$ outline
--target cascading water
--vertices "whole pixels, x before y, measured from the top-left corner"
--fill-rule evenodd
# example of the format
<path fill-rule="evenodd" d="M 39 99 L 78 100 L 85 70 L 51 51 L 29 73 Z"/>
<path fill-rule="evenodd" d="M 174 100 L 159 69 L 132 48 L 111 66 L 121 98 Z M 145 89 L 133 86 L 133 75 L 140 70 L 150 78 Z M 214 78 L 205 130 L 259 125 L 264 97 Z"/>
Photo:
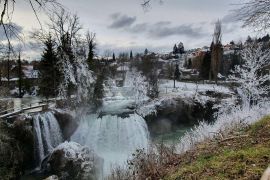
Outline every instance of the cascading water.
<path fill-rule="evenodd" d="M 115 116 L 107 115 L 101 118 L 98 118 L 97 115 L 91 115 L 87 116 L 82 120 L 80 125 L 78 129 L 73 136 L 72 139 L 74 141 L 87 146 L 94 150 L 98 155 L 104 159 L 104 165 L 103 169 L 104 175 L 108 175 L 110 173 L 112 166 L 124 166 L 126 162 L 137 149 L 141 149 L 143 148 L 147 149 L 149 141 L 149 135 L 147 126 L 143 118 L 135 114 L 131 114 L 128 118 L 123 118 Z"/>
<path fill-rule="evenodd" d="M 54 116 L 51 112 L 45 112 L 45 113 L 34 116 L 33 125 L 34 129 L 35 147 L 35 154 L 37 166 L 40 167 L 42 161 L 53 149 L 54 148 L 62 142 L 63 142 L 62 132 L 61 131 L 58 122 Z"/>
<path fill-rule="evenodd" d="M 113 81 L 108 82 L 110 85 L 105 88 L 105 96 L 103 99 L 103 106 L 99 109 L 100 113 L 93 114 L 82 117 L 78 128 L 71 138 L 75 142 L 85 145 L 94 150 L 97 154 L 104 159 L 103 170 L 103 175 L 105 176 L 110 174 L 112 168 L 116 166 L 126 166 L 127 161 L 137 149 L 147 149 L 149 144 L 149 134 L 147 125 L 144 119 L 140 116 L 134 113 L 135 105 L 136 101 L 134 88 L 134 84 L 129 82 L 133 82 L 134 77 L 136 74 L 127 73 L 123 87 L 117 87 Z"/>

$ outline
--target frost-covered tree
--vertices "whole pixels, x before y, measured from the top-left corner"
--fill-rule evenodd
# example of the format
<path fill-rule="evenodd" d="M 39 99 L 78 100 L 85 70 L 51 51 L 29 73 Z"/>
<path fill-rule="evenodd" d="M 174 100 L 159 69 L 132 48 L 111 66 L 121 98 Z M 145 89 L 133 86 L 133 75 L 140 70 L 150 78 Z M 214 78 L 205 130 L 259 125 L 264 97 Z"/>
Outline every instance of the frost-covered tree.
<path fill-rule="evenodd" d="M 146 77 L 139 71 L 135 68 L 132 68 L 131 70 L 126 73 L 125 84 L 125 86 L 129 86 L 131 90 L 131 96 L 134 97 L 136 108 L 139 108 L 142 103 L 149 98 L 147 97 L 148 89 L 148 83 Z"/>
<path fill-rule="evenodd" d="M 241 20 L 245 23 L 242 25 L 252 27 L 256 30 L 258 30 L 260 31 L 269 29 L 270 25 L 270 21 L 269 17 L 270 11 L 270 0 L 248 0 L 250 1 L 246 1 L 242 4 L 241 8 L 237 9 L 236 11 L 240 20 Z"/>
<path fill-rule="evenodd" d="M 270 60 L 270 49 L 263 50 L 262 45 L 256 43 L 252 43 L 247 46 L 241 53 L 243 64 L 241 65 L 236 65 L 234 70 L 232 71 L 232 75 L 228 77 L 233 80 L 240 84 L 238 91 L 242 98 L 243 106 L 248 107 L 262 103 L 269 99 L 269 94 L 270 86 L 269 88 L 270 76 L 269 70 Z"/>
<path fill-rule="evenodd" d="M 64 98 L 75 97 L 77 102 L 81 102 L 84 100 L 88 100 L 91 96 L 89 95 L 90 91 L 91 84 L 93 83 L 93 78 L 92 71 L 89 70 L 89 68 L 86 55 L 87 43 L 88 38 L 84 36 L 80 33 L 82 28 L 77 15 L 72 15 L 63 9 L 59 11 L 55 11 L 50 17 L 50 21 L 49 26 L 52 32 L 52 36 L 56 39 L 57 49 L 57 60 L 58 58 L 57 66 L 60 72 L 59 78 L 60 80 L 60 84 L 58 88 L 59 95 Z"/>

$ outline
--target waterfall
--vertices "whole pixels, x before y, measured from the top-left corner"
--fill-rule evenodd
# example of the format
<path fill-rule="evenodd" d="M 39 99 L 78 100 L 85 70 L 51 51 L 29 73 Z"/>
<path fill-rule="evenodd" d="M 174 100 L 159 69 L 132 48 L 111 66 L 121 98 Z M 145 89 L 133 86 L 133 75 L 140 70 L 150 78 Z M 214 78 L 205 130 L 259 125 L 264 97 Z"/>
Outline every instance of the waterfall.
<path fill-rule="evenodd" d="M 38 167 L 40 167 L 40 165 L 42 161 L 53 149 L 54 148 L 62 142 L 63 142 L 63 139 L 61 131 L 58 122 L 54 116 L 51 112 L 44 112 L 46 113 L 39 114 L 35 116 L 34 115 L 33 122 L 34 131 L 35 145 L 35 156 Z"/>
<path fill-rule="evenodd" d="M 126 118 L 122 118 L 117 116 L 107 115 L 100 118 L 95 114 L 86 116 L 82 119 L 79 127 L 75 133 L 72 137 L 72 140 L 81 144 L 89 147 L 95 151 L 98 155 L 104 159 L 104 165 L 103 169 L 104 175 L 108 175 L 111 171 L 111 167 L 116 165 L 119 166 L 125 166 L 127 161 L 136 150 L 144 148 L 147 149 L 149 141 L 149 134 L 147 126 L 145 120 L 141 117 L 136 114 L 132 114 Z"/>

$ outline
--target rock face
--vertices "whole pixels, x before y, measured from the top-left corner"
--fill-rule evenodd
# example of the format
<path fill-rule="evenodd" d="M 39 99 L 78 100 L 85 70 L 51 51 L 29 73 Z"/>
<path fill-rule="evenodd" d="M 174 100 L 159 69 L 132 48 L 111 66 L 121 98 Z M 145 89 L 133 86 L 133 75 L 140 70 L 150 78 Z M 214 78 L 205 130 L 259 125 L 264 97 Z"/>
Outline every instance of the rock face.
<path fill-rule="evenodd" d="M 22 118 L 18 118 L 20 119 L 15 120 L 13 124 L 7 124 L 0 120 L 0 175 L 1 179 L 17 179 L 23 174 L 26 169 L 31 168 L 31 165 L 33 165 L 33 155 L 34 149 L 33 144 L 33 135 L 32 131 L 31 126 L 28 121 L 27 121 Z"/>
<path fill-rule="evenodd" d="M 145 117 L 151 134 L 158 134 L 163 133 L 170 132 L 176 127 L 182 125 L 192 125 L 198 123 L 198 121 L 203 120 L 207 120 L 212 121 L 214 112 L 212 108 L 214 102 L 210 102 L 210 101 L 203 105 L 197 102 L 192 99 L 188 99 L 174 98 L 169 101 L 160 102 L 162 103 L 156 108 L 158 113 Z"/>
<path fill-rule="evenodd" d="M 74 117 L 71 114 L 64 111 L 56 110 L 54 110 L 54 114 L 59 124 L 62 131 L 64 140 L 70 140 L 70 138 L 74 132 L 75 132 L 78 127 L 78 123 Z"/>
<path fill-rule="evenodd" d="M 66 142 L 61 144 L 53 151 L 49 157 L 47 162 L 46 171 L 52 174 L 56 174 L 60 179 L 80 180 L 99 179 L 100 175 L 102 175 L 103 160 L 100 158 L 86 147 L 74 142 Z"/>

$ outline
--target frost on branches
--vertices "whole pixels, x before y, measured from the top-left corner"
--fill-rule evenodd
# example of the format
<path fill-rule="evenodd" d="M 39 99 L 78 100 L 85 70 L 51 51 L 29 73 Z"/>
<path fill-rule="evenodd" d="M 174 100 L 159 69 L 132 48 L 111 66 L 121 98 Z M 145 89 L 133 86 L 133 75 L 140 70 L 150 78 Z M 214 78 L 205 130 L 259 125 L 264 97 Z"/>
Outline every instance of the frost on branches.
<path fill-rule="evenodd" d="M 234 81 L 239 84 L 238 91 L 241 98 L 242 104 L 237 104 L 233 101 L 227 101 L 223 103 L 216 115 L 216 120 L 214 124 L 209 124 L 205 122 L 201 122 L 198 126 L 194 127 L 191 131 L 188 132 L 182 137 L 178 146 L 178 151 L 181 153 L 186 151 L 194 147 L 197 143 L 213 138 L 217 135 L 220 135 L 224 137 L 228 136 L 233 130 L 244 127 L 257 121 L 261 118 L 270 113 L 269 88 L 270 74 L 269 76 L 270 56 L 270 51 L 267 49 L 263 49 L 261 44 L 249 44 L 242 52 L 242 56 L 243 64 L 239 66 L 236 66 L 230 77 Z"/>
<path fill-rule="evenodd" d="M 76 102 L 82 102 L 83 100 L 87 100 L 90 96 L 91 89 L 91 85 L 94 81 L 93 74 L 92 76 L 92 71 L 89 70 L 86 58 L 82 56 L 75 54 L 74 58 L 74 62 L 70 60 L 69 56 L 65 55 L 63 57 L 65 58 L 60 59 L 59 62 L 58 66 L 59 66 L 63 76 L 63 80 L 60 85 L 59 88 L 59 93 L 60 97 L 65 98 L 69 96 L 68 88 L 71 86 L 75 88 L 71 91 L 73 96 L 74 94 L 76 98 Z"/>
<path fill-rule="evenodd" d="M 148 83 L 147 82 L 145 76 L 143 76 L 143 74 L 135 69 L 134 67 L 132 70 L 127 72 L 126 77 L 126 81 L 125 85 L 131 86 L 133 90 L 132 95 L 134 97 L 136 106 L 138 107 L 139 106 L 146 100 L 148 99 L 147 94 Z"/>
<path fill-rule="evenodd" d="M 240 65 L 236 66 L 232 73 L 232 74 L 229 78 L 233 80 L 238 83 L 239 83 L 240 87 L 238 88 L 238 92 L 241 97 L 243 105 L 249 108 L 252 105 L 257 105 L 265 102 L 269 100 L 269 87 L 270 75 L 269 71 L 270 59 L 270 53 L 269 49 L 263 49 L 263 45 L 255 43 L 254 44 L 250 44 L 241 52 L 243 63 L 240 67 Z"/>

